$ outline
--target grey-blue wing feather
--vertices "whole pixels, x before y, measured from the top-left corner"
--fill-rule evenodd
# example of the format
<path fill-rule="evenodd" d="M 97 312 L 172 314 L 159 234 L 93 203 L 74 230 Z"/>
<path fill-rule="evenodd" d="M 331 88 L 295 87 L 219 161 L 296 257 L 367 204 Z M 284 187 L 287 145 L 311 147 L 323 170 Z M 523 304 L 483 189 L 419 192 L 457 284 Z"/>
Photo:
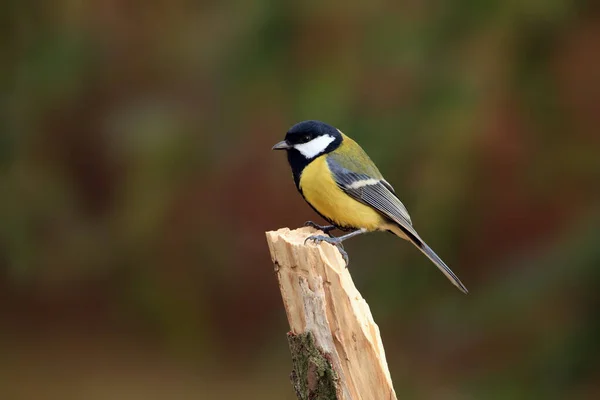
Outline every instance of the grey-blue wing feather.
<path fill-rule="evenodd" d="M 340 164 L 339 156 L 327 158 L 328 165 L 338 186 L 349 195 L 355 199 L 374 208 L 386 217 L 412 231 L 414 235 L 417 235 L 412 226 L 412 222 L 406 208 L 395 194 L 393 189 L 389 183 L 382 178 L 375 177 L 368 174 L 355 172 Z"/>

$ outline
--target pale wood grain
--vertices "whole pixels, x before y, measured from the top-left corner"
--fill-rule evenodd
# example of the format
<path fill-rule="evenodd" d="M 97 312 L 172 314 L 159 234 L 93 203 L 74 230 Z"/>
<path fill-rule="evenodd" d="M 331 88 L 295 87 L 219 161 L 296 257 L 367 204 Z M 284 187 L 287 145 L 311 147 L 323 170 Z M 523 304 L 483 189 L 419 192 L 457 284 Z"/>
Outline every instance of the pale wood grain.
<path fill-rule="evenodd" d="M 375 324 L 368 305 L 356 288 L 341 256 L 335 247 L 326 243 L 316 245 L 310 241 L 304 246 L 304 241 L 309 235 L 319 232 L 310 227 L 293 230 L 286 228 L 266 233 L 268 243 L 278 280 L 284 305 L 292 334 L 299 335 L 311 332 L 318 348 L 330 361 L 337 376 L 338 399 L 349 400 L 381 400 L 396 399 L 386 360 L 378 326 Z"/>

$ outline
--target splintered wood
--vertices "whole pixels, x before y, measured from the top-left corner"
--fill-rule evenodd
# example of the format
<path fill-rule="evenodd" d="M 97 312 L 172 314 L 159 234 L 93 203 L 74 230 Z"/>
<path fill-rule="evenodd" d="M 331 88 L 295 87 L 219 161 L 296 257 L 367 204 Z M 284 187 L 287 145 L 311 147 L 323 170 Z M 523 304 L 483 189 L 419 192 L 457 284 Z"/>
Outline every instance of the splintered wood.
<path fill-rule="evenodd" d="M 310 241 L 304 246 L 305 239 L 312 234 L 323 233 L 308 227 L 291 231 L 287 228 L 265 233 L 277 275 L 284 305 L 290 326 L 290 336 L 295 337 L 308 334 L 320 352 L 330 364 L 334 372 L 333 377 L 336 392 L 334 397 L 317 396 L 315 378 L 309 375 L 314 363 L 295 363 L 302 358 L 302 354 L 292 354 L 294 362 L 293 380 L 298 381 L 293 385 L 299 398 L 312 398 L 352 400 L 384 400 L 397 399 L 393 388 L 378 327 L 373 320 L 369 307 L 356 288 L 341 256 L 335 247 L 327 243 L 316 245 Z M 305 345 L 298 347 L 290 342 L 292 353 L 298 348 L 306 349 Z M 298 371 L 300 364 L 307 366 L 309 371 Z M 328 374 L 320 374 L 321 379 L 327 379 Z"/>

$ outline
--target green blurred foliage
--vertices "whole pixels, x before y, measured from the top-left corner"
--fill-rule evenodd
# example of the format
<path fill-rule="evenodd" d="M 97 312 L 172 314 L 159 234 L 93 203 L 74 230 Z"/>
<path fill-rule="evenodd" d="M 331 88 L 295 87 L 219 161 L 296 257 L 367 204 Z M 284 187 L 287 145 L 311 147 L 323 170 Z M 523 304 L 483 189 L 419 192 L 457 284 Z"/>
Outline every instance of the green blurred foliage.
<path fill-rule="evenodd" d="M 315 217 L 296 192 L 284 157 L 269 150 L 296 121 L 316 118 L 333 124 L 361 143 L 402 197 L 420 233 L 466 283 L 472 294 L 463 297 L 411 246 L 388 235 L 375 234 L 348 242 L 353 277 L 379 323 L 399 398 L 466 399 L 598 398 L 600 394 L 599 254 L 600 218 L 600 8 L 592 1 L 408 1 L 332 2 L 228 1 L 85 2 L 64 0 L 51 3 L 6 1 L 0 16 L 0 326 L 0 398 L 10 399 L 214 398 L 293 399 L 285 334 L 287 327 L 263 232 L 283 226 L 295 227 Z"/>

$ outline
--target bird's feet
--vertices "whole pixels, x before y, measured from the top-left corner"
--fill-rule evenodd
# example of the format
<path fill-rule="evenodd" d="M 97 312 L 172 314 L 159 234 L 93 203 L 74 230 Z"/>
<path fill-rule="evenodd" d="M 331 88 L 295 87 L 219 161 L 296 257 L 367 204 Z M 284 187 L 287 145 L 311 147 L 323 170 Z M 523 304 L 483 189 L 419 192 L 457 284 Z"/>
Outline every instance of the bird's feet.
<path fill-rule="evenodd" d="M 337 228 L 333 225 L 325 225 L 323 226 L 315 223 L 311 221 L 308 221 L 304 223 L 304 226 L 309 226 L 322 231 L 327 234 L 329 234 L 329 232 Z"/>
<path fill-rule="evenodd" d="M 329 243 L 333 245 L 337 248 L 345 262 L 347 268 L 349 264 L 349 257 L 347 253 L 344 249 L 342 244 L 342 240 L 340 238 L 328 236 L 320 235 L 313 235 L 305 238 L 304 245 L 307 241 L 311 240 L 317 245 L 321 243 L 321 242 L 325 242 Z"/>

